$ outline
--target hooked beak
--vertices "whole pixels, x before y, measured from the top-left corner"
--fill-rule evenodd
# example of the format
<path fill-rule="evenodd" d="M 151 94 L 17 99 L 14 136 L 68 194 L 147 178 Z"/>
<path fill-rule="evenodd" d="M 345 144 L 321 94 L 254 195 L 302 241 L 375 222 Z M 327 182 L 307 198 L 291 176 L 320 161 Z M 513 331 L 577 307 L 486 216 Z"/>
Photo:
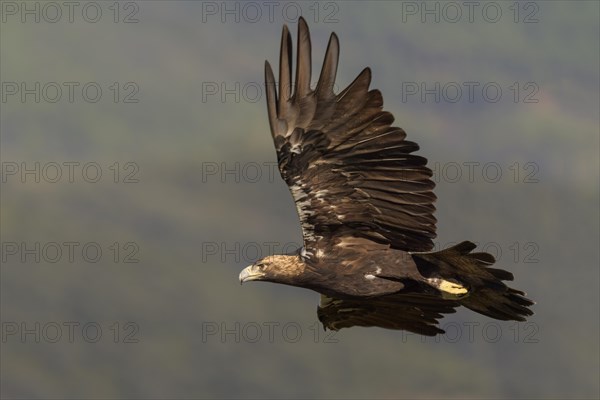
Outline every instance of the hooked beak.
<path fill-rule="evenodd" d="M 259 280 L 265 275 L 263 272 L 259 271 L 257 267 L 254 265 L 250 265 L 241 271 L 239 275 L 240 284 L 242 284 L 247 281 Z"/>

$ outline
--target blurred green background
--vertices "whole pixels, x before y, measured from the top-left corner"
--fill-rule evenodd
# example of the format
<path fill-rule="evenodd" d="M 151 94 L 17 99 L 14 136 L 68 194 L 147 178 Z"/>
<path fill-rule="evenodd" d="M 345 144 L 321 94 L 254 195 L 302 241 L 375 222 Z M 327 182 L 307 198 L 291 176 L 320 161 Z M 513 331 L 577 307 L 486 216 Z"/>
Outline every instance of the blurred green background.
<path fill-rule="evenodd" d="M 157 1 L 76 3 L 70 23 L 67 6 L 40 2 L 3 2 L 0 30 L 1 120 L 1 398 L 503 398 L 599 398 L 599 2 L 481 2 L 470 17 L 463 3 L 418 2 L 226 2 Z M 498 257 L 498 266 L 516 273 L 515 285 L 537 301 L 530 323 L 496 322 L 463 309 L 441 321 L 449 334 L 435 340 L 387 330 L 357 328 L 326 335 L 316 323 L 317 293 L 269 284 L 238 285 L 239 270 L 263 254 L 302 242 L 294 206 L 283 180 L 268 176 L 275 158 L 268 126 L 262 83 L 264 59 L 277 64 L 282 23 L 289 23 L 295 39 L 297 11 L 307 18 L 312 34 L 314 70 L 319 70 L 330 31 L 336 31 L 342 44 L 337 86 L 343 88 L 367 65 L 373 69 L 372 87 L 382 89 L 386 105 L 436 171 L 438 202 L 438 246 L 470 238 Z M 433 95 L 408 95 L 406 89 L 413 84 L 434 88 L 436 82 L 448 89 L 437 103 Z M 465 93 L 456 102 L 451 83 L 478 82 L 472 102 Z M 480 91 L 487 82 L 503 89 L 498 102 L 487 101 Z M 99 86 L 103 93 L 96 103 L 90 100 Z M 66 163 L 73 163 L 74 175 L 70 183 Z M 62 176 L 55 180 L 56 164 L 62 167 Z M 75 243 L 72 260 L 66 243 Z M 98 166 L 103 176 L 91 182 Z M 63 95 L 54 102 L 57 86 Z M 68 84 L 75 88 L 70 102 Z M 103 254 L 93 263 L 98 247 Z"/>

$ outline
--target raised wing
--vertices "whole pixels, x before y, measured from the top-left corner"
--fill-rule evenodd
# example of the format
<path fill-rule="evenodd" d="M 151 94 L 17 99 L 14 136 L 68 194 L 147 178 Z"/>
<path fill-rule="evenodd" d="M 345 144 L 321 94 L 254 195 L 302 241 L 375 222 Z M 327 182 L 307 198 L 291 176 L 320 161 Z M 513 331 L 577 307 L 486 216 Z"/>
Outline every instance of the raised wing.
<path fill-rule="evenodd" d="M 318 253 L 319 247 L 325 247 L 321 238 L 361 237 L 407 251 L 427 251 L 433 247 L 432 239 L 435 235 L 434 200 L 432 174 L 423 157 L 411 154 L 419 148 L 416 143 L 405 140 L 406 134 L 401 128 L 391 126 L 395 118 L 391 113 L 382 110 L 383 100 L 379 90 L 369 90 L 371 71 L 366 67 L 346 89 L 336 95 L 333 91 L 339 55 L 339 44 L 336 34 L 331 34 L 321 73 L 315 89 L 311 90 L 311 45 L 309 31 L 304 19 L 300 18 L 298 26 L 298 41 L 296 79 L 292 85 L 292 44 L 287 25 L 283 29 L 280 60 L 279 89 L 277 94 L 275 79 L 269 63 L 265 63 L 265 75 L 269 121 L 278 157 L 279 169 L 295 200 L 302 227 L 306 254 L 310 256 Z"/>

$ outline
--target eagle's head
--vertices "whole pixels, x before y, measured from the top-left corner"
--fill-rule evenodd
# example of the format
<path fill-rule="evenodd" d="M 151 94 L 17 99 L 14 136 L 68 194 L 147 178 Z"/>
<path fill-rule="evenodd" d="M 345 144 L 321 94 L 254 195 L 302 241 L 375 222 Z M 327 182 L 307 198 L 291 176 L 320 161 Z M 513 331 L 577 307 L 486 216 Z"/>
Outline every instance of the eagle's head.
<path fill-rule="evenodd" d="M 298 255 L 271 255 L 260 260 L 242 270 L 239 276 L 240 283 L 257 280 L 280 283 L 287 283 L 292 281 L 296 278 L 301 276 L 304 271 L 305 265 Z"/>

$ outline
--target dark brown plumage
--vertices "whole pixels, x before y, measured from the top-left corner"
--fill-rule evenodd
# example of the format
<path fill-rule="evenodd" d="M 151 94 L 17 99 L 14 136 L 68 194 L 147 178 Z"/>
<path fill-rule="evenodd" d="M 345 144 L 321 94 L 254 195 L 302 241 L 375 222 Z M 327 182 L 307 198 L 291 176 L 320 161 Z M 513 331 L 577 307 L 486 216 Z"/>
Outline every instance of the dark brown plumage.
<path fill-rule="evenodd" d="M 263 280 L 311 289 L 323 294 L 317 315 L 326 328 L 335 329 L 352 326 L 377 326 L 392 329 L 403 329 L 427 335 L 443 332 L 436 326 L 442 314 L 452 312 L 459 304 L 496 319 L 522 320 L 533 313 L 528 307 L 534 304 L 521 292 L 510 288 L 501 281 L 514 279 L 509 272 L 488 267 L 495 261 L 488 253 L 471 253 L 475 246 L 469 241 L 439 252 L 431 252 L 436 225 L 432 173 L 425 158 L 411 153 L 419 149 L 417 144 L 407 140 L 405 130 L 392 126 L 394 115 L 383 110 L 383 99 L 379 90 L 369 90 L 371 71 L 366 67 L 349 86 L 337 95 L 333 92 L 339 57 L 339 43 L 336 34 L 331 34 L 320 76 L 315 89 L 311 89 L 311 46 L 309 30 L 303 18 L 299 19 L 296 77 L 292 84 L 292 42 L 287 26 L 283 27 L 278 90 L 270 63 L 265 63 L 268 116 L 282 177 L 288 185 L 295 201 L 302 228 L 304 245 L 296 254 L 267 257 L 242 271 L 240 281 Z"/>

